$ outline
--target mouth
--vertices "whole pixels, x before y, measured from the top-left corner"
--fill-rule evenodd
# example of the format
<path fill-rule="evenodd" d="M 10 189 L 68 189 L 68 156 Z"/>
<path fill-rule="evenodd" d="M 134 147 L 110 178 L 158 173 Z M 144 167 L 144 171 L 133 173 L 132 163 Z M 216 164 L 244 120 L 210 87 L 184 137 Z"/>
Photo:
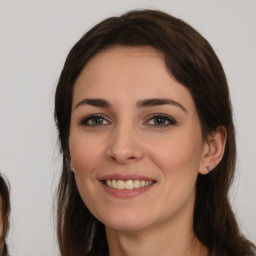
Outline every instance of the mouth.
<path fill-rule="evenodd" d="M 111 188 L 119 190 L 131 190 L 138 189 L 150 186 L 154 184 L 156 182 L 152 180 L 151 181 L 145 180 L 111 180 L 107 179 L 109 180 L 102 180 L 103 184 Z"/>
<path fill-rule="evenodd" d="M 106 192 L 115 197 L 122 198 L 132 198 L 140 195 L 151 189 L 157 182 L 157 181 L 150 178 L 136 175 L 108 175 L 103 177 L 102 176 L 99 180 Z"/>

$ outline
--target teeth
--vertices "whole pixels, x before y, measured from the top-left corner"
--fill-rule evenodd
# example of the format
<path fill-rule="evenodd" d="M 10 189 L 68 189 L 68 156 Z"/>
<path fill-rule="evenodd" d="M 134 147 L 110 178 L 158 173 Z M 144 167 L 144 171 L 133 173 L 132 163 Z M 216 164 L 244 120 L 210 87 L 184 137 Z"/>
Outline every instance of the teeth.
<path fill-rule="evenodd" d="M 122 180 L 117 180 L 117 189 L 124 189 L 125 187 L 125 182 Z"/>
<path fill-rule="evenodd" d="M 140 188 L 141 186 L 141 182 L 139 180 L 135 180 L 134 183 L 134 188 Z"/>
<path fill-rule="evenodd" d="M 110 181 L 110 185 L 109 186 L 113 188 L 117 189 L 117 184 L 116 180 L 111 181 L 113 182 Z"/>
<path fill-rule="evenodd" d="M 134 188 L 134 182 L 131 180 L 129 180 L 125 182 L 125 189 L 129 189 L 130 190 Z"/>
<path fill-rule="evenodd" d="M 129 190 L 145 187 L 150 185 L 153 184 L 153 181 L 149 181 L 141 180 L 143 181 L 137 180 L 129 180 L 125 181 L 121 180 L 106 180 L 106 185 L 115 189 L 124 190 L 124 189 Z"/>

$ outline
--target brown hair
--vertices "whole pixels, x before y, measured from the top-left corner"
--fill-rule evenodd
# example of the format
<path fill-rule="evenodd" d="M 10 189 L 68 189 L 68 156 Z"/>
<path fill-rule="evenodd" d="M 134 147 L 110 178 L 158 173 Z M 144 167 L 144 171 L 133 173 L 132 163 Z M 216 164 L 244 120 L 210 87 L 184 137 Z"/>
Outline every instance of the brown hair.
<path fill-rule="evenodd" d="M 2 253 L 1 251 L 0 252 L 0 255 L 3 256 L 8 256 L 8 252 L 7 245 L 5 240 L 8 233 L 9 228 L 9 224 L 10 206 L 9 185 L 8 181 L 0 174 L 0 203 L 1 215 L 2 219 L 0 219 L 3 223 L 2 224 L 2 229 L 0 234 L 2 234 L 2 236 L 0 238 L 0 250 L 1 250 L 1 246 L 3 249 Z"/>
<path fill-rule="evenodd" d="M 161 52 L 164 56 L 166 65 L 173 77 L 182 84 L 189 89 L 195 103 L 200 119 L 203 137 L 216 130 L 217 126 L 224 125 L 227 130 L 227 141 L 224 155 L 222 160 L 215 170 L 208 175 L 199 175 L 196 184 L 196 199 L 194 213 L 194 232 L 197 237 L 209 250 L 217 255 L 242 256 L 252 254 L 252 244 L 241 235 L 233 212 L 229 203 L 228 194 L 234 176 L 236 156 L 235 134 L 232 117 L 232 112 L 228 87 L 225 75 L 221 64 L 209 43 L 194 29 L 183 21 L 160 11 L 148 10 L 140 11 L 132 11 L 119 17 L 108 18 L 94 27 L 81 38 L 71 50 L 67 58 L 57 86 L 55 98 L 55 119 L 59 134 L 59 140 L 61 145 L 63 161 L 63 168 L 58 189 L 58 207 L 57 214 L 58 236 L 59 245 L 62 256 L 106 255 L 108 250 L 104 227 L 89 211 L 81 198 L 77 189 L 73 173 L 69 171 L 69 163 L 70 159 L 68 146 L 73 88 L 78 76 L 88 61 L 96 54 L 115 45 L 128 46 L 150 46 Z"/>

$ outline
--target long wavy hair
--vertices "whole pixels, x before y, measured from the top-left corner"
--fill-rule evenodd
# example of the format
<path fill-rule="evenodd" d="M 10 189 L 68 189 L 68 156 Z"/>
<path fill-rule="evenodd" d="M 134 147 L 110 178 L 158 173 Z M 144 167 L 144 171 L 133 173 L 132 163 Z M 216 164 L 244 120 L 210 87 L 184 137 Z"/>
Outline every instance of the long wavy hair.
<path fill-rule="evenodd" d="M 241 234 L 229 201 L 228 193 L 234 177 L 236 157 L 235 132 L 232 117 L 232 110 L 227 82 L 221 63 L 209 43 L 194 29 L 183 21 L 163 12 L 152 10 L 136 10 L 117 17 L 108 18 L 95 26 L 84 35 L 74 46 L 69 53 L 59 79 L 55 97 L 55 119 L 58 132 L 63 164 L 62 171 L 57 193 L 57 232 L 60 251 L 62 256 L 108 255 L 108 249 L 104 226 L 89 211 L 80 196 L 75 182 L 74 175 L 70 170 L 69 139 L 72 96 L 75 81 L 89 60 L 98 53 L 116 45 L 131 47 L 142 46 L 151 46 L 163 54 L 167 68 L 174 78 L 189 90 L 193 98 L 200 119 L 203 138 L 215 131 L 218 126 L 225 126 L 227 130 L 227 138 L 224 156 L 219 165 L 208 175 L 199 175 L 196 184 L 196 193 L 193 228 L 196 236 L 209 250 L 217 255 L 240 256 L 251 255 L 253 245 Z"/>
<path fill-rule="evenodd" d="M 3 256 L 8 256 L 8 250 L 6 242 L 6 237 L 8 233 L 9 229 L 9 225 L 10 205 L 10 197 L 9 192 L 10 188 L 9 183 L 0 173 L 0 212 L 0 221 L 2 221 L 2 229 L 0 232 L 1 236 L 0 237 L 0 255 Z M 2 252 L 1 250 L 2 247 Z"/>

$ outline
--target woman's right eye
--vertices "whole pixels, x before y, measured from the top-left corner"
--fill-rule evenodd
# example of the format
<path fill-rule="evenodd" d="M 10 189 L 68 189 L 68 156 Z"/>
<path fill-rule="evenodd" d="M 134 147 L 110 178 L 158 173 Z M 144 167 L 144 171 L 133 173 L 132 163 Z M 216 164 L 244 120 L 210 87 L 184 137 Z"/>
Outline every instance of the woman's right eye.
<path fill-rule="evenodd" d="M 80 121 L 80 125 L 83 126 L 101 126 L 110 124 L 110 123 L 104 116 L 100 115 L 91 115 L 89 116 L 88 116 L 84 118 Z"/>

